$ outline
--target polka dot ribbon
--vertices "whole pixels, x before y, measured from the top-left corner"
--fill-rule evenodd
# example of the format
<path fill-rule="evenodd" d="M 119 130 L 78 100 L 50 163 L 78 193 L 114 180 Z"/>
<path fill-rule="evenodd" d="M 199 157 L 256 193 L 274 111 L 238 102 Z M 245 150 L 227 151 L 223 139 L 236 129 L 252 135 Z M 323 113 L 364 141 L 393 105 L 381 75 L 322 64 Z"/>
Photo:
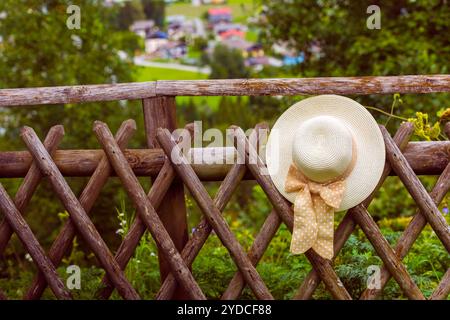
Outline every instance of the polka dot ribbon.
<path fill-rule="evenodd" d="M 293 254 L 298 254 L 303 253 L 311 248 L 322 257 L 328 259 L 332 259 L 334 254 L 333 247 L 334 219 L 334 213 L 339 207 L 341 203 L 345 189 L 345 180 L 339 180 L 327 183 L 317 183 L 309 180 L 292 164 L 289 169 L 285 184 L 285 191 L 289 193 L 293 192 L 297 192 L 294 203 L 294 223 L 290 249 Z"/>

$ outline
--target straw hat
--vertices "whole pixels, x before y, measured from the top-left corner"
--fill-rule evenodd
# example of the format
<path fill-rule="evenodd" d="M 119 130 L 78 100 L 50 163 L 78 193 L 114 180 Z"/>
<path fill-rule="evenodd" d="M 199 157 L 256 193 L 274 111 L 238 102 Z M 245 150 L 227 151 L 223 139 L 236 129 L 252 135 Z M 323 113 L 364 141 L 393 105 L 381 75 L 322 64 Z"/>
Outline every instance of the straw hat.
<path fill-rule="evenodd" d="M 285 191 L 288 172 L 292 164 L 310 181 L 322 184 L 339 179 L 345 180 L 345 189 L 337 211 L 346 210 L 358 204 L 370 195 L 379 181 L 385 164 L 385 148 L 383 139 L 377 123 L 370 113 L 359 103 L 349 98 L 336 95 L 322 95 L 302 100 L 292 106 L 282 114 L 276 122 L 271 131 L 266 148 L 266 161 L 269 174 L 279 192 L 291 202 L 295 201 L 296 193 Z"/>

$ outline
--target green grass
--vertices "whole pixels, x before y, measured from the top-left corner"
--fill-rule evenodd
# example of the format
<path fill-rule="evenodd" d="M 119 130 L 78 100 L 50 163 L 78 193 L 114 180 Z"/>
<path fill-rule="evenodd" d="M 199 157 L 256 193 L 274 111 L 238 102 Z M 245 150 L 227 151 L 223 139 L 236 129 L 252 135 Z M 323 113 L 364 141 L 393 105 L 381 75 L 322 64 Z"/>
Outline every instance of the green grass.
<path fill-rule="evenodd" d="M 191 3 L 176 3 L 167 5 L 166 10 L 166 15 L 183 15 L 189 18 L 201 18 L 204 14 L 209 8 L 220 7 L 228 7 L 232 9 L 232 13 L 233 21 L 238 22 L 244 22 L 246 17 L 252 13 L 253 7 L 253 0 L 229 0 L 228 3 L 221 5 L 203 5 L 196 7 L 192 6 Z"/>
<path fill-rule="evenodd" d="M 141 82 L 145 81 L 168 80 L 191 80 L 206 79 L 207 75 L 199 73 L 192 72 L 179 70 L 162 68 L 146 67 L 142 67 L 138 69 L 136 77 L 136 81 Z"/>
<path fill-rule="evenodd" d="M 139 67 L 136 76 L 136 81 L 141 82 L 147 81 L 166 80 L 196 80 L 207 79 L 207 75 L 193 72 L 171 69 L 148 67 Z M 196 105 L 206 105 L 213 110 L 217 110 L 218 105 L 220 101 L 220 97 L 191 97 Z M 176 98 L 177 104 L 187 103 L 190 97 L 181 96 Z"/>

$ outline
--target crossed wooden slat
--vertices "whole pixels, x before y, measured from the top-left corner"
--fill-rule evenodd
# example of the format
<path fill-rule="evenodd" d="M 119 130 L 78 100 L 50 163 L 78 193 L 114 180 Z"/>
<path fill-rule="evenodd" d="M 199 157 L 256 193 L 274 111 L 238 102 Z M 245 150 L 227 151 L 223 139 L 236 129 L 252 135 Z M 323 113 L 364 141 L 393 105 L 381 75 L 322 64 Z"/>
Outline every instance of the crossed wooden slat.
<path fill-rule="evenodd" d="M 80 203 L 58 169 L 56 165 L 32 128 L 24 127 L 22 130 L 22 137 L 29 150 L 44 176 L 49 180 L 54 192 L 61 201 L 68 212 L 72 221 L 76 227 L 78 232 L 87 243 L 115 285 L 119 293 L 126 299 L 139 299 L 139 295 L 124 276 L 124 274 L 116 262 L 113 256 Z"/>
<path fill-rule="evenodd" d="M 23 218 L 20 212 L 24 210 L 41 180 L 42 175 L 37 165 L 33 163 L 18 190 L 13 203 L 1 184 L 0 208 L 5 215 L 5 218 L 0 225 L 0 254 L 2 254 L 9 240 L 14 232 L 16 232 L 24 246 L 30 254 L 39 269 L 45 271 L 45 278 L 49 281 L 51 289 L 58 298 L 65 299 L 71 299 L 71 295 L 64 287 L 63 283 L 56 273 L 55 268 L 48 257 L 45 254 L 42 248 Z M 62 126 L 54 126 L 49 131 L 44 143 L 49 152 L 53 153 L 64 135 L 64 131 Z M 2 293 L 1 298 L 6 300 L 6 296 Z"/>
<path fill-rule="evenodd" d="M 379 184 L 372 195 L 361 204 L 356 207 L 349 210 L 336 231 L 335 244 L 335 257 L 339 252 L 344 244 L 353 231 L 358 221 L 355 217 L 365 209 L 373 198 L 374 194 L 382 184 L 389 173 L 392 166 L 412 195 L 418 204 L 420 213 L 423 207 L 427 212 L 428 217 L 438 229 L 442 240 L 448 251 L 447 241 L 450 234 L 448 226 L 433 201 L 434 200 L 438 204 L 449 189 L 449 165 L 444 171 L 438 181 L 431 195 L 433 200 L 428 194 L 410 167 L 400 150 L 406 144 L 413 129 L 412 124 L 403 124 L 396 135 L 393 140 L 383 126 L 381 128 L 386 145 L 387 159 L 386 166 Z M 420 214 L 416 214 L 397 243 L 395 250 L 399 262 L 405 256 L 420 233 L 426 224 L 426 218 Z M 310 298 L 320 282 L 313 269 L 305 279 L 295 297 L 298 299 L 306 299 Z M 385 265 L 382 270 L 381 275 L 381 290 L 367 289 L 363 292 L 361 299 L 374 299 L 379 295 L 392 274 L 386 264 L 386 260 L 382 258 Z M 449 294 L 450 287 L 450 276 L 448 270 L 431 297 L 432 298 L 442 298 Z M 411 298 L 411 291 L 406 291 L 402 288 L 406 295 Z"/>
<path fill-rule="evenodd" d="M 226 247 L 235 263 L 255 295 L 259 299 L 274 299 L 263 281 L 241 246 L 233 234 L 222 216 L 218 207 L 216 206 L 203 185 L 179 147 L 167 129 L 160 128 L 157 132 L 157 138 L 162 148 L 170 159 L 175 170 L 188 188 L 194 199 L 195 199 L 208 222 L 214 230 L 224 246 Z"/>
<path fill-rule="evenodd" d="M 271 240 L 275 234 L 281 222 L 276 212 L 272 211 L 264 223 L 260 231 L 256 237 L 253 245 L 250 250 L 249 255 L 256 263 L 260 260 Z M 224 299 L 236 299 L 241 293 L 245 285 L 245 283 L 239 273 L 236 273 L 222 297 Z M 412 127 L 408 125 L 402 125 L 398 131 L 394 138 L 403 149 L 405 147 L 412 132 Z M 315 269 L 313 269 L 308 276 L 302 283 L 301 288 L 309 289 L 311 296 L 317 284 L 321 281 L 319 275 Z M 384 170 L 382 177 L 378 186 L 381 186 L 385 179 L 388 175 L 390 170 L 387 165 Z M 355 225 L 353 220 L 348 221 L 348 217 L 346 216 L 341 223 L 341 225 L 351 224 Z M 334 240 L 340 239 L 339 226 Z M 335 244 L 335 251 L 336 249 L 336 242 Z"/>
<path fill-rule="evenodd" d="M 103 156 L 96 169 L 83 190 L 79 198 L 80 204 L 88 214 L 92 208 L 102 189 L 111 174 L 112 170 L 108 160 L 106 156 Z M 50 249 L 48 254 L 50 258 L 55 265 L 59 265 L 64 256 L 70 248 L 76 233 L 76 227 L 70 218 L 64 225 Z M 117 132 L 116 137 L 117 143 L 123 148 L 124 148 L 135 131 L 137 126 L 133 120 L 128 120 L 123 122 Z M 40 298 L 46 286 L 44 274 L 39 273 L 26 293 L 24 297 L 26 299 L 36 299 Z M 33 191 L 30 191 L 29 198 Z"/>
<path fill-rule="evenodd" d="M 222 183 L 213 201 L 168 131 L 159 128 L 157 137 L 167 156 L 165 163 L 147 197 L 122 152 L 135 127 L 134 121 L 125 121 L 119 130 L 115 140 L 105 123 L 96 122 L 94 130 L 106 153 L 77 201 L 75 197 L 50 156 L 62 137 L 62 126 L 51 129 L 43 145 L 30 127 L 22 129 L 22 136 L 35 160 L 17 194 L 14 204 L 0 184 L 0 205 L 6 219 L 0 225 L 0 250 L 4 249 L 12 233 L 16 232 L 37 265 L 40 271 L 25 297 L 31 299 L 40 297 L 47 283 L 58 298 L 71 298 L 58 276 L 55 269 L 72 242 L 77 230 L 87 242 L 107 273 L 103 281 L 105 287 L 98 292 L 99 297 L 108 298 L 115 287 L 124 298 L 135 299 L 140 298 L 122 273 L 146 229 L 150 231 L 171 266 L 172 272 L 165 280 L 157 296 L 158 300 L 171 298 L 178 281 L 194 299 L 205 299 L 189 268 L 213 229 L 230 253 L 239 270 L 232 279 L 221 299 L 233 299 L 238 297 L 247 283 L 259 299 L 272 299 L 271 295 L 255 268 L 282 222 L 292 231 L 293 215 L 291 206 L 278 192 L 264 172 L 265 166 L 241 129 L 235 127 L 236 142 L 245 148 L 237 148 L 239 154 L 246 159 L 246 165 L 235 164 Z M 410 125 L 404 123 L 392 140 L 385 128 L 381 128 L 385 140 L 388 158 L 379 187 L 388 175 L 392 166 L 418 204 L 419 210 L 399 240 L 394 252 L 365 208 L 371 201 L 375 192 L 361 204 L 349 211 L 337 229 L 335 239 L 335 256 L 339 251 L 358 223 L 385 264 L 382 270 L 382 289 L 392 275 L 410 299 L 424 299 L 423 295 L 410 277 L 401 261 L 428 221 L 448 251 L 450 246 L 449 227 L 434 204 L 440 202 L 449 188 L 450 164 L 443 172 L 430 196 L 413 172 L 400 150 L 406 145 L 412 131 Z M 114 258 L 87 215 L 112 171 L 111 164 L 137 208 L 138 215 Z M 231 232 L 221 213 L 247 169 L 250 171 L 266 193 L 274 208 L 264 223 L 247 255 Z M 176 173 L 180 176 L 198 203 L 205 216 L 181 253 L 177 251 L 155 211 L 159 206 Z M 47 257 L 21 215 L 43 175 L 48 176 L 54 190 L 72 217 L 60 232 Z M 310 250 L 305 254 L 314 267 L 297 292 L 296 298 L 310 297 L 321 280 L 336 299 L 351 299 L 329 262 Z M 431 298 L 438 299 L 448 295 L 450 288 L 450 272 L 447 271 Z M 382 290 L 365 290 L 361 298 L 376 298 Z M 251 154 L 256 163 L 249 162 Z M 0 291 L 0 299 L 6 298 Z"/>
<path fill-rule="evenodd" d="M 246 165 L 239 163 L 234 164 L 221 184 L 214 199 L 214 203 L 221 212 L 224 209 L 236 188 L 242 179 L 246 171 Z M 206 218 L 203 218 L 196 228 L 191 238 L 186 244 L 182 251 L 182 256 L 189 265 L 191 265 L 202 248 L 213 229 Z M 176 285 L 175 278 L 170 273 L 163 283 L 155 298 L 162 300 L 170 299 L 173 295 Z M 255 128 L 251 135 L 251 141 L 256 145 L 258 140 L 256 135 L 259 129 L 262 129 L 266 126 L 263 124 L 258 124 Z"/>
<path fill-rule="evenodd" d="M 336 257 L 356 227 L 356 222 L 353 218 L 353 209 L 349 209 L 337 228 L 335 233 L 334 242 L 334 257 Z M 320 282 L 320 278 L 317 272 L 313 268 L 305 278 L 293 299 L 299 299 L 303 300 L 310 299 Z M 404 123 L 399 128 L 393 139 L 402 151 L 406 147 L 414 129 L 412 123 Z M 367 207 L 373 199 L 376 193 L 383 184 L 391 171 L 391 167 L 388 161 L 386 161 L 382 175 L 378 184 L 372 194 L 359 205 Z"/>
<path fill-rule="evenodd" d="M 129 260 L 133 254 L 138 244 L 140 239 L 145 231 L 145 227 L 142 222 L 138 217 L 133 223 L 129 231 L 120 245 L 116 255 L 116 259 L 121 267 L 125 268 Z M 168 158 L 164 164 L 152 186 L 148 195 L 150 201 L 157 210 L 167 190 L 175 177 L 175 172 Z M 235 164 L 222 183 L 215 198 L 215 203 L 220 210 L 224 208 L 229 199 L 245 173 L 245 165 Z M 190 266 L 212 230 L 206 219 L 203 219 L 195 229 L 197 229 L 186 245 L 181 254 L 186 263 Z M 165 280 L 157 296 L 158 299 L 170 299 L 176 286 L 176 278 L 170 273 Z M 103 299 L 108 299 L 114 288 L 105 276 L 102 282 L 104 287 L 98 291 L 97 296 Z M 185 127 L 193 130 L 190 124 Z M 181 139 L 188 138 L 182 135 Z"/>

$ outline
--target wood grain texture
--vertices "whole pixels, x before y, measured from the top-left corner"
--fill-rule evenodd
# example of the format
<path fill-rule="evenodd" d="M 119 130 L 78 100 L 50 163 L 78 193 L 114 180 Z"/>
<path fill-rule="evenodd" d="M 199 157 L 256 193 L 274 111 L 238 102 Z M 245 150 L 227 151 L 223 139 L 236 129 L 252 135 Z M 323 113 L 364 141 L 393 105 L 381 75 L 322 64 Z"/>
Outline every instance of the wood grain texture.
<path fill-rule="evenodd" d="M 161 251 L 163 253 L 179 283 L 189 293 L 191 298 L 204 300 L 206 298 L 187 267 L 169 235 L 144 191 L 137 178 L 134 174 L 124 155 L 115 141 L 106 124 L 96 120 L 94 127 L 94 131 L 98 139 L 105 151 L 110 162 L 119 176 L 122 183 L 129 196 L 133 202 L 140 217 L 152 235 Z"/>
<path fill-rule="evenodd" d="M 353 218 L 353 209 L 349 209 L 338 226 L 334 235 L 334 257 L 336 257 L 356 227 L 356 223 Z M 298 290 L 292 299 L 299 300 L 304 300 L 311 299 L 314 292 L 320 283 L 320 278 L 318 274 L 315 270 L 311 270 L 305 278 Z M 413 123 L 402 123 L 394 137 L 394 141 L 398 145 L 400 150 L 404 150 L 408 144 L 408 142 L 414 131 Z M 365 207 L 368 207 L 378 191 L 392 170 L 388 161 L 386 160 L 385 165 L 380 180 L 371 195 L 360 204 Z"/>
<path fill-rule="evenodd" d="M 142 221 L 138 214 L 134 220 L 128 232 L 125 236 L 117 251 L 115 258 L 121 268 L 124 269 L 128 263 L 135 251 L 135 250 L 139 243 L 141 238 L 146 230 L 146 226 Z M 166 193 L 176 176 L 169 159 L 166 158 L 163 166 L 158 174 L 157 178 L 153 182 L 149 192 L 147 196 L 154 208 L 160 215 L 159 207 Z M 106 275 L 102 280 L 101 288 L 97 291 L 96 296 L 101 299 L 108 299 L 114 290 L 114 287 Z M 190 125 L 189 123 L 185 128 L 189 130 L 179 138 L 184 139 L 186 134 L 193 134 L 189 131 Z"/>
<path fill-rule="evenodd" d="M 105 154 L 100 161 L 98 166 L 83 190 L 79 198 L 80 203 L 87 214 L 91 210 L 103 187 L 106 183 L 111 173 L 112 169 Z M 49 251 L 49 257 L 54 265 L 59 265 L 72 244 L 76 233 L 76 225 L 69 219 L 62 228 L 56 239 L 53 243 Z M 134 120 L 125 120 L 118 130 L 116 136 L 117 144 L 124 149 L 129 140 L 136 130 L 136 124 Z M 47 284 L 43 273 L 39 273 L 24 296 L 24 300 L 31 300 L 38 299 L 42 296 Z"/>
<path fill-rule="evenodd" d="M 402 260 L 407 254 L 427 223 L 427 221 L 422 213 L 418 209 L 414 216 L 396 243 L 395 250 L 397 256 Z M 430 195 L 436 205 L 440 204 L 450 188 L 450 165 L 448 165 L 444 171 L 439 177 Z M 378 298 L 381 294 L 384 288 L 391 277 L 389 270 L 384 265 L 380 271 L 380 289 L 371 289 L 367 288 L 361 295 L 360 299 L 367 300 L 372 300 Z M 447 272 L 431 296 L 432 299 L 438 298 L 443 299 L 449 294 L 450 286 L 450 281 L 447 279 L 449 271 Z M 450 123 L 445 124 L 445 130 L 449 136 L 448 130 L 450 127 Z"/>
<path fill-rule="evenodd" d="M 264 222 L 262 226 L 254 240 L 248 254 L 249 258 L 253 265 L 257 265 L 270 243 L 272 239 L 275 235 L 282 222 L 278 214 L 275 210 L 272 210 Z M 231 300 L 238 299 L 246 285 L 244 278 L 240 272 L 236 272 L 233 277 L 228 286 L 226 290 L 222 295 L 221 300 Z"/>
<path fill-rule="evenodd" d="M 160 128 L 158 130 L 157 137 L 159 142 L 167 155 L 169 155 L 175 170 L 188 188 L 208 221 L 215 231 L 222 243 L 228 250 L 231 256 L 257 298 L 266 300 L 273 298 L 266 286 L 245 253 L 242 247 L 235 237 L 218 209 L 204 187 L 178 146 L 168 130 Z"/>
<path fill-rule="evenodd" d="M 162 222 L 179 252 L 181 252 L 188 240 L 188 227 L 184 188 L 182 181 L 179 178 L 175 177 L 162 202 L 159 208 L 159 215 Z M 157 128 L 166 128 L 172 132 L 177 129 L 176 118 L 176 110 L 175 97 L 155 97 L 143 100 L 144 123 L 148 148 L 154 148 L 159 147 L 156 137 L 156 132 Z M 170 272 L 170 265 L 163 255 L 158 249 L 161 284 Z M 178 287 L 175 291 L 174 299 L 181 300 L 187 299 L 189 295 L 182 287 Z"/>
<path fill-rule="evenodd" d="M 214 205 L 221 211 L 224 209 L 236 188 L 243 178 L 246 171 L 246 166 L 243 164 L 235 163 L 221 184 L 214 199 Z M 193 229 L 195 230 L 181 253 L 183 258 L 189 266 L 191 265 L 205 243 L 208 237 L 213 230 L 207 219 L 203 218 L 199 224 Z M 176 284 L 173 275 L 169 275 L 160 288 L 156 297 L 159 300 L 166 300 L 172 298 Z M 258 142 L 258 138 L 257 134 L 259 129 L 267 129 L 267 125 L 263 124 L 258 124 L 255 128 L 251 135 L 251 141 L 255 141 L 256 145 Z M 238 271 L 239 276 L 243 277 Z"/>
<path fill-rule="evenodd" d="M 185 80 L 107 84 L 33 88 L 5 89 L 0 89 L 0 107 L 27 105 L 56 104 L 103 101 L 143 99 L 155 96 L 226 96 L 299 95 L 336 94 L 356 94 L 361 95 L 368 94 L 419 93 L 450 92 L 450 75 L 419 75 L 385 76 L 345 77 L 298 78 L 254 79 L 193 80 Z"/>
<path fill-rule="evenodd" d="M 206 218 L 203 218 L 199 224 L 195 227 L 191 237 L 183 249 L 181 254 L 186 263 L 191 266 L 213 229 Z M 222 211 L 225 207 L 242 178 L 245 172 L 245 165 L 235 164 L 221 184 L 217 193 L 214 199 L 214 205 L 217 206 L 218 210 Z M 172 274 L 169 274 L 160 288 L 156 296 L 156 300 L 170 300 L 174 294 L 176 286 L 176 280 Z"/>
<path fill-rule="evenodd" d="M 353 212 L 352 214 L 354 219 L 363 231 L 388 270 L 395 279 L 404 293 L 409 299 L 416 300 L 425 300 L 424 296 L 418 287 L 414 282 L 401 261 L 382 234 L 378 226 L 374 221 L 365 207 L 360 205 L 353 208 Z"/>
<path fill-rule="evenodd" d="M 449 162 L 450 154 L 450 141 L 440 141 L 438 142 L 410 142 L 404 150 L 404 155 L 414 172 L 419 175 L 434 175 L 441 174 Z M 92 176 L 104 154 L 103 150 L 95 149 L 93 150 L 56 150 L 53 157 L 58 168 L 64 176 Z M 227 173 L 231 168 L 237 155 L 235 151 L 231 154 L 221 148 L 214 148 L 214 153 L 207 148 L 193 148 L 189 155 L 193 158 L 193 153 L 202 153 L 204 159 L 225 164 L 209 164 L 204 162 L 199 164 L 193 164 L 194 170 L 202 181 L 220 181 L 224 179 Z M 124 153 L 136 176 L 156 176 L 163 166 L 165 159 L 164 150 L 158 149 L 126 149 Z M 24 177 L 29 169 L 32 162 L 32 155 L 27 151 L 15 151 L 13 152 L 0 152 L 0 178 L 7 178 Z M 243 179 L 254 179 L 252 175 L 248 172 Z M 116 175 L 113 170 L 112 175 Z M 395 175 L 395 171 L 390 173 Z"/>
<path fill-rule="evenodd" d="M 246 137 L 244 132 L 239 127 L 234 127 L 237 147 L 240 156 L 244 159 L 248 169 L 251 171 L 256 180 L 265 192 L 274 208 L 277 212 L 282 220 L 286 225 L 288 229 L 292 232 L 293 226 L 293 210 L 290 203 L 279 193 L 269 176 L 264 174 L 266 168 L 263 162 L 251 145 Z M 336 274 L 329 260 L 324 259 L 318 255 L 312 250 L 306 251 L 306 256 L 321 277 L 330 293 L 337 299 L 350 300 L 351 297 Z M 249 154 L 256 155 L 254 159 L 257 163 L 249 162 Z"/>
<path fill-rule="evenodd" d="M 449 253 L 450 251 L 450 228 L 445 219 L 435 204 L 433 200 L 418 178 L 414 173 L 411 167 L 386 130 L 383 126 L 380 126 L 385 142 L 387 157 L 393 169 L 402 181 L 408 191 L 414 199 L 419 208 L 426 219 Z"/>
<path fill-rule="evenodd" d="M 24 246 L 41 272 L 43 272 L 48 283 L 52 291 L 58 299 L 71 300 L 72 297 L 57 273 L 56 269 L 50 260 L 46 255 L 45 252 L 34 235 L 31 229 L 26 222 L 12 200 L 9 196 L 1 183 L 0 184 L 0 210 L 3 214 L 11 227 L 17 235 Z"/>
<path fill-rule="evenodd" d="M 417 210 L 413 218 L 405 229 L 401 236 L 398 240 L 395 249 L 396 254 L 399 258 L 403 259 L 407 254 L 427 223 L 426 219 L 419 209 Z M 450 188 L 450 165 L 448 165 L 446 169 L 439 178 L 430 194 L 431 197 L 437 206 L 441 202 L 449 190 Z M 389 270 L 384 265 L 380 271 L 380 289 L 367 289 L 361 294 L 361 299 L 368 300 L 375 299 L 381 295 L 383 289 L 391 277 Z"/>
<path fill-rule="evenodd" d="M 115 258 L 120 267 L 124 270 L 129 261 L 133 255 L 146 229 L 145 225 L 140 217 L 137 215 L 128 232 L 125 236 L 116 253 Z M 175 177 L 175 173 L 169 160 L 166 161 L 156 179 L 153 183 L 149 193 L 148 198 L 154 209 L 159 211 L 158 209 L 162 202 L 163 198 Z M 101 299 L 108 299 L 115 288 L 106 275 L 102 280 L 102 287 L 97 291 L 96 296 Z"/>
<path fill-rule="evenodd" d="M 450 75 L 409 75 L 407 76 L 383 76 L 375 77 L 371 76 L 363 77 L 341 77 L 266 79 L 231 79 L 199 80 L 191 81 L 187 80 L 163 81 L 157 81 L 156 86 L 156 95 L 197 96 L 242 96 L 281 95 L 285 96 L 292 95 L 342 94 L 356 94 L 360 95 L 371 94 L 412 93 L 446 92 L 450 91 Z"/>
<path fill-rule="evenodd" d="M 54 87 L 23 88 L 13 89 L 0 89 L 0 107 L 27 106 L 37 105 L 56 104 L 78 103 L 100 101 L 109 101 L 124 100 L 141 99 L 154 96 L 156 95 L 156 82 L 138 82 L 134 83 L 107 84 L 95 85 L 60 86 Z"/>
<path fill-rule="evenodd" d="M 25 216 L 25 209 L 41 180 L 42 175 L 36 163 L 32 163 L 25 177 L 16 193 L 14 200 L 17 209 L 21 212 L 22 216 Z M 59 125 L 51 127 L 44 141 L 44 146 L 52 156 L 64 135 L 64 129 L 62 125 Z M 13 229 L 9 225 L 5 219 L 0 225 L 0 256 L 2 255 L 13 233 Z"/>
<path fill-rule="evenodd" d="M 450 293 L 450 269 L 449 267 L 441 280 L 439 284 L 433 292 L 430 298 L 430 300 L 445 300 Z"/>
<path fill-rule="evenodd" d="M 38 164 L 43 175 L 47 177 L 51 184 L 54 192 L 58 197 L 70 215 L 70 218 L 76 226 L 78 233 L 82 236 L 114 283 L 120 295 L 127 299 L 139 299 L 139 295 L 130 284 L 125 277 L 122 271 L 115 261 L 113 256 L 78 200 L 65 180 L 43 145 L 32 128 L 28 127 L 24 127 L 21 131 L 22 138 Z"/>

